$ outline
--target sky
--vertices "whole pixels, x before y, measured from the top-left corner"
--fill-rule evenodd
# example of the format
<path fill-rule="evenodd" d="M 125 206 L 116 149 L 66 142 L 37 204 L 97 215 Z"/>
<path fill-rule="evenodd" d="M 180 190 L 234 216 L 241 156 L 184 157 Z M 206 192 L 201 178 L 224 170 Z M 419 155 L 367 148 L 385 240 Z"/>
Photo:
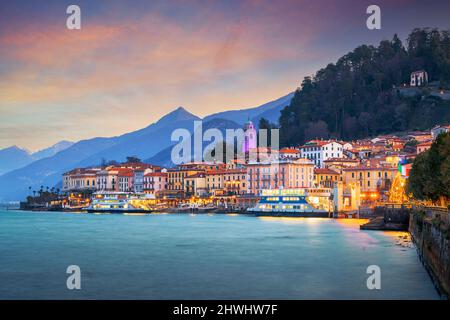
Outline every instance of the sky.
<path fill-rule="evenodd" d="M 187 0 L 141 1 L 89 0 L 21 1 L 0 2 L 0 149 L 15 145 L 34 151 L 51 145 L 61 140 L 77 141 L 98 136 L 115 136 L 147 126 L 180 105 L 200 117 L 220 111 L 254 107 L 281 97 L 295 90 L 305 76 L 311 75 L 361 44 L 375 44 L 384 39 L 391 39 L 396 32 L 403 41 L 414 27 L 436 27 L 450 30 L 450 0 L 295 0 L 191 1 Z M 81 30 L 69 30 L 66 26 L 66 7 L 76 3 L 81 9 Z M 381 30 L 370 30 L 366 27 L 367 7 L 375 3 L 381 7 Z"/>

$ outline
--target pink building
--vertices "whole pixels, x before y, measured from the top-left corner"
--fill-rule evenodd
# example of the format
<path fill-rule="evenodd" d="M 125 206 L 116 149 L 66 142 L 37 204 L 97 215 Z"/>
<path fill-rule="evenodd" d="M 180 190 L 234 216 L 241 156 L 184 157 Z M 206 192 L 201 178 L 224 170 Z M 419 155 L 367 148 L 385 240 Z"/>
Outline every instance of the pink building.
<path fill-rule="evenodd" d="M 134 172 L 132 169 L 127 169 L 120 168 L 118 171 L 117 177 L 118 181 L 118 190 L 121 192 L 133 192 L 133 188 Z"/>
<path fill-rule="evenodd" d="M 301 158 L 295 160 L 285 159 L 287 160 L 276 161 L 265 163 L 249 163 L 247 166 L 248 188 L 248 192 L 252 194 L 259 194 L 263 189 L 290 188 L 313 187 L 314 183 L 314 163 L 310 160 Z"/>
<path fill-rule="evenodd" d="M 164 170 L 162 171 L 146 173 L 144 176 L 144 192 L 150 194 L 155 194 L 155 195 L 160 192 L 167 189 L 167 177 L 168 175 L 164 168 Z"/>

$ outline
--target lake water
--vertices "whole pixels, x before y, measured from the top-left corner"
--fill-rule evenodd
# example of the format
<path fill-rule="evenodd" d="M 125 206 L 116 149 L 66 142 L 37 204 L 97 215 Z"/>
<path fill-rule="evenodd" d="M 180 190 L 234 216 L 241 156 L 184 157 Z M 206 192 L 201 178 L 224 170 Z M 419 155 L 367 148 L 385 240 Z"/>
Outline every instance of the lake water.
<path fill-rule="evenodd" d="M 403 239 L 409 234 L 394 232 L 360 231 L 361 220 L 343 220 L 300 218 L 261 218 L 238 215 L 194 215 L 160 214 L 138 216 L 61 213 L 37 213 L 14 211 L 0 211 L 0 299 L 435 299 L 439 298 L 410 241 Z M 81 269 L 81 290 L 68 290 L 66 286 L 66 267 L 77 264 Z M 381 269 L 381 290 L 367 290 L 366 281 L 369 276 L 366 272 L 368 265 L 378 265 Z"/>

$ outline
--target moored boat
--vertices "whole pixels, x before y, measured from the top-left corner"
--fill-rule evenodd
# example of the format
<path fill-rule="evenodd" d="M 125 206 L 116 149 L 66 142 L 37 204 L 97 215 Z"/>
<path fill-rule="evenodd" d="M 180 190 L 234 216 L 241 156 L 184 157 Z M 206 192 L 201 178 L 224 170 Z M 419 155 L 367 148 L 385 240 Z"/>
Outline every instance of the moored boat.
<path fill-rule="evenodd" d="M 255 207 L 247 209 L 247 213 L 252 213 L 258 216 L 291 217 L 318 217 L 327 218 L 331 216 L 330 212 L 332 207 L 330 197 L 331 193 L 330 189 L 322 188 L 321 189 L 303 188 L 285 189 L 282 188 L 278 189 L 263 190 L 261 196 L 260 200 Z"/>
<path fill-rule="evenodd" d="M 92 201 L 90 205 L 82 210 L 92 213 L 120 213 L 118 214 L 127 213 L 151 213 L 152 211 L 149 207 L 141 206 L 137 205 L 143 201 L 139 196 L 133 195 L 129 193 L 115 192 L 98 192 L 93 195 Z"/>

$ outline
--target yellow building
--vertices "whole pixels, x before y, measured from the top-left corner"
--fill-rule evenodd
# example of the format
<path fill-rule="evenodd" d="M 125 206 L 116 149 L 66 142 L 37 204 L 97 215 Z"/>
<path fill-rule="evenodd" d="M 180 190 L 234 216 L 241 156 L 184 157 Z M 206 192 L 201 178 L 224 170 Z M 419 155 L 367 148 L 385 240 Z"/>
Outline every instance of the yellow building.
<path fill-rule="evenodd" d="M 208 193 L 206 186 L 205 172 L 199 172 L 185 177 L 184 182 L 184 189 L 186 196 L 196 196 L 200 197 L 202 196 L 206 196 Z"/>
<path fill-rule="evenodd" d="M 335 183 L 339 181 L 342 181 L 342 177 L 341 174 L 333 170 L 326 168 L 315 168 L 314 171 L 314 184 L 318 187 L 333 188 Z"/>
<path fill-rule="evenodd" d="M 182 191 L 184 190 L 184 181 L 186 177 L 196 174 L 196 173 L 205 172 L 206 170 L 221 169 L 225 168 L 224 164 L 209 163 L 203 162 L 194 162 L 180 165 L 178 165 L 177 168 L 167 170 L 167 190 Z"/>
<path fill-rule="evenodd" d="M 62 190 L 67 192 L 68 191 L 75 191 L 92 190 L 96 190 L 96 174 L 101 170 L 97 168 L 83 169 L 85 168 L 77 168 L 63 174 L 63 186 Z"/>
<path fill-rule="evenodd" d="M 394 179 L 397 169 L 389 166 L 356 166 L 358 167 L 346 168 L 343 169 L 343 180 L 345 185 L 349 185 L 357 183 L 361 189 L 361 196 L 362 200 L 371 201 L 376 201 L 382 199 L 383 194 L 388 191 Z"/>

